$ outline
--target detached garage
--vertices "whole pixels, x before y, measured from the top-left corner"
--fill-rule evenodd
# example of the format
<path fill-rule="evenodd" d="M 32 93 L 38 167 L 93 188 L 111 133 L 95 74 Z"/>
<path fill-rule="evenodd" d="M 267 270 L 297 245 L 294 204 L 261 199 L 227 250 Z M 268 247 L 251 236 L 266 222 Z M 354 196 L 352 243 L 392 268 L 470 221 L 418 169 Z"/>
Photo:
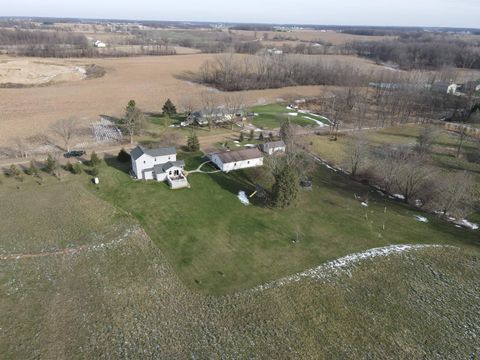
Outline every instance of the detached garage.
<path fill-rule="evenodd" d="M 251 149 L 245 149 L 212 154 L 211 157 L 212 162 L 221 170 L 225 172 L 247 168 L 263 166 L 263 155 L 256 147 Z"/>

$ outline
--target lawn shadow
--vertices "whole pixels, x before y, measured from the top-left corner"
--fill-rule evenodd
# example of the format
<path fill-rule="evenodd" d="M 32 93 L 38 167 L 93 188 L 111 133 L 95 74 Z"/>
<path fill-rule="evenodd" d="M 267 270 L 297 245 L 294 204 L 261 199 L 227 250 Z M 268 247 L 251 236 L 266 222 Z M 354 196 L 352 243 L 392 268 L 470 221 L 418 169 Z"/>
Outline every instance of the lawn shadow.
<path fill-rule="evenodd" d="M 129 161 L 125 162 L 121 162 L 117 160 L 117 156 L 113 154 L 109 154 L 105 153 L 104 158 L 106 165 L 122 172 L 128 174 L 130 174 L 131 166 L 131 162 Z"/>

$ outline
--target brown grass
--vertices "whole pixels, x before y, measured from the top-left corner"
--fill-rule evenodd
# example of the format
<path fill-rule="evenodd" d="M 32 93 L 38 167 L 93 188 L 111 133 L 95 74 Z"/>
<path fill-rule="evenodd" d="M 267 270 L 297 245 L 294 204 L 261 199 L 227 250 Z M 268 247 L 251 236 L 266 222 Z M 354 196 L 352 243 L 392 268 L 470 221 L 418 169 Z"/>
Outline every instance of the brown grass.
<path fill-rule="evenodd" d="M 268 34 L 270 41 L 275 37 L 292 39 L 295 41 L 306 41 L 313 42 L 322 41 L 331 43 L 334 45 L 340 45 L 354 41 L 380 41 L 393 38 L 394 37 L 380 36 L 369 36 L 346 34 L 332 31 L 324 32 L 317 30 L 295 30 L 297 31 L 285 32 L 263 31 L 257 31 L 257 38 L 262 38 L 264 34 Z M 239 31 L 234 31 L 235 34 L 242 35 L 254 39 L 255 33 L 254 31 L 248 31 L 243 30 Z"/>

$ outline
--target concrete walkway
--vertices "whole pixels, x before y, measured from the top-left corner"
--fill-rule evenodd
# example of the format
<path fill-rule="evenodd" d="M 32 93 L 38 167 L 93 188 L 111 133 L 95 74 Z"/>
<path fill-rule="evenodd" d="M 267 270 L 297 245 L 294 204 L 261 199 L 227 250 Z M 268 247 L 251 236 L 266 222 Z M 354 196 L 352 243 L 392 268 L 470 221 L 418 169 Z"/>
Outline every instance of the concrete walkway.
<path fill-rule="evenodd" d="M 222 170 L 204 171 L 200 169 L 204 166 L 204 165 L 208 163 L 213 163 L 209 160 L 208 160 L 199 165 L 196 169 L 189 171 L 188 170 L 188 174 L 197 173 L 201 173 L 208 174 L 217 173 L 221 171 Z"/>

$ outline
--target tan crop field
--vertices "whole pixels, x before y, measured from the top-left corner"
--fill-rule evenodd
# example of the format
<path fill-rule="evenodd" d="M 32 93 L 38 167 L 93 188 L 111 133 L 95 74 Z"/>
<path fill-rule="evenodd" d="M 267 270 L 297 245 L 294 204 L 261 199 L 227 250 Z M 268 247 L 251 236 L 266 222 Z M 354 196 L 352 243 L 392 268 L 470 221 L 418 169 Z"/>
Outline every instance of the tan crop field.
<path fill-rule="evenodd" d="M 257 38 L 262 38 L 264 34 L 268 34 L 268 39 L 272 40 L 276 37 L 278 38 L 291 39 L 291 41 L 300 41 L 317 42 L 319 41 L 328 42 L 334 45 L 341 45 L 349 42 L 358 41 L 380 41 L 395 38 L 392 36 L 368 36 L 348 34 L 331 31 L 324 32 L 319 30 L 296 30 L 287 32 L 263 31 L 257 31 Z M 239 30 L 236 31 L 232 31 L 236 34 L 244 36 L 253 39 L 255 38 L 255 31 Z"/>
<path fill-rule="evenodd" d="M 74 116 L 82 120 L 85 125 L 97 120 L 100 114 L 121 115 L 129 99 L 135 99 L 140 108 L 146 111 L 159 111 L 167 98 L 171 98 L 175 103 L 180 103 L 186 99 L 199 99 L 201 93 L 207 91 L 206 87 L 177 79 L 176 75 L 188 70 L 195 71 L 208 59 L 212 59 L 215 55 L 195 54 L 177 56 L 94 59 L 95 64 L 106 69 L 106 75 L 100 78 L 81 81 L 63 83 L 45 87 L 10 89 L 0 89 L 0 145 L 6 145 L 16 137 L 26 137 L 46 131 L 51 124 L 60 119 Z M 246 102 L 250 105 L 274 102 L 278 97 L 293 96 L 308 96 L 319 95 L 322 86 L 300 86 L 287 88 L 250 91 L 246 92 Z M 379 68 L 371 62 L 354 57 L 336 56 L 327 56 L 325 61 L 340 61 L 356 64 L 360 67 Z M 69 60 L 68 64 L 85 64 L 85 60 Z M 12 59 L 4 56 L 4 60 Z M 36 61 L 34 57 L 28 61 Z"/>

